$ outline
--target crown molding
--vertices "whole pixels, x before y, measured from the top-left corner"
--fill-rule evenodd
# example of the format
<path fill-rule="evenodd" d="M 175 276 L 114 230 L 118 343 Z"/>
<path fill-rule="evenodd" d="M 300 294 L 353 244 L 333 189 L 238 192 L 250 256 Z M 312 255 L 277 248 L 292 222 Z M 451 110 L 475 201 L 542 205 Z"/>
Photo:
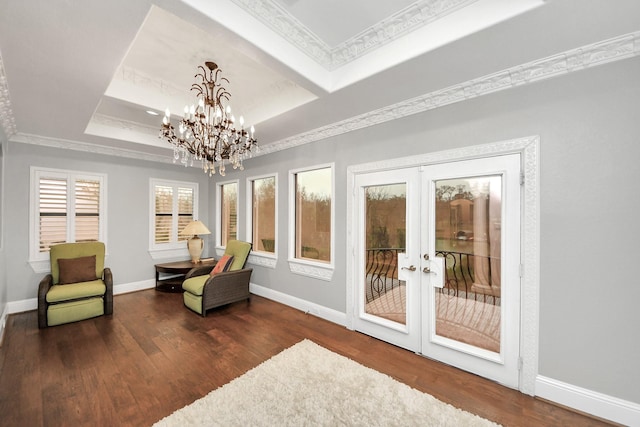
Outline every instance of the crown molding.
<path fill-rule="evenodd" d="M 0 126 L 3 130 L 7 138 L 10 138 L 16 134 L 16 126 L 10 99 L 8 84 L 1 54 L 0 56 Z"/>
<path fill-rule="evenodd" d="M 173 156 L 152 154 L 134 150 L 106 146 L 77 141 L 47 137 L 38 135 L 21 133 L 17 133 L 8 140 L 15 143 L 22 143 L 69 150 L 112 156 L 163 163 L 169 164 Z"/>
<path fill-rule="evenodd" d="M 357 59 L 368 53 L 453 12 L 478 1 L 479 0 L 419 0 L 357 34 L 334 47 L 328 45 L 274 0 L 230 0 L 232 1 L 283 38 L 287 40 L 326 69 L 331 71 Z"/>
<path fill-rule="evenodd" d="M 324 41 L 311 31 L 296 18 L 274 0 L 230 0 L 286 40 L 295 46 L 325 68 L 329 68 L 331 61 L 331 49 Z"/>
<path fill-rule="evenodd" d="M 148 88 L 152 90 L 168 97 L 173 97 L 179 95 L 183 92 L 180 88 L 158 77 L 152 76 L 132 67 L 128 66 L 122 65 L 115 74 L 114 79 L 122 81 L 133 85 L 137 87 Z"/>
<path fill-rule="evenodd" d="M 470 99 L 551 78 L 640 55 L 640 31 L 638 31 L 567 51 L 538 60 L 532 61 L 439 90 L 431 92 L 356 116 L 280 140 L 262 147 L 254 156 L 264 155 L 347 133 L 353 131 L 387 122 Z"/>
<path fill-rule="evenodd" d="M 107 115 L 97 113 L 92 116 L 91 122 L 102 125 L 128 131 L 151 135 L 157 138 L 159 132 L 160 126 L 152 126 Z"/>
<path fill-rule="evenodd" d="M 458 10 L 474 3 L 479 0 L 419 0 L 401 10 L 366 29 L 335 47 L 331 51 L 331 61 L 329 68 L 334 69 L 353 61 L 405 35 L 421 28 Z"/>

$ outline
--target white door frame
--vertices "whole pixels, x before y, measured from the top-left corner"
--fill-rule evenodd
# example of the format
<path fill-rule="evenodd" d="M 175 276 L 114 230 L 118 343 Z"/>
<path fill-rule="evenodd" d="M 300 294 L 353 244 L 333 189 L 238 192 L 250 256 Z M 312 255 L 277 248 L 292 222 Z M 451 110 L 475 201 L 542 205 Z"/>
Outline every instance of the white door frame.
<path fill-rule="evenodd" d="M 522 360 L 522 368 L 520 372 L 519 390 L 526 394 L 535 395 L 535 381 L 538 371 L 539 291 L 539 272 L 540 244 L 539 217 L 540 213 L 539 200 L 539 136 L 532 136 L 517 139 L 442 151 L 395 159 L 350 166 L 347 170 L 347 184 L 353 195 L 347 198 L 347 287 L 346 297 L 347 317 L 346 327 L 354 330 L 354 319 L 357 313 L 356 297 L 359 271 L 356 267 L 357 211 L 355 204 L 355 176 L 362 173 L 425 165 L 426 166 L 441 163 L 515 153 L 521 154 L 524 184 L 522 191 L 521 225 L 522 231 L 522 252 L 521 327 L 520 355 Z"/>

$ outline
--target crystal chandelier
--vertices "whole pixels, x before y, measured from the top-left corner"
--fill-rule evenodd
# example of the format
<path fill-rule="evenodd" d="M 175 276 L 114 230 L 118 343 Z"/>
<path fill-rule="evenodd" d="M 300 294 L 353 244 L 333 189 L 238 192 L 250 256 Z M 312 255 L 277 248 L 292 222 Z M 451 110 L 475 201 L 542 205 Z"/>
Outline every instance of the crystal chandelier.
<path fill-rule="evenodd" d="M 258 148 L 253 125 L 248 132 L 244 127 L 244 120 L 242 115 L 239 120 L 239 130 L 235 126 L 235 119 L 228 104 L 231 95 L 222 84 L 229 83 L 228 79 L 220 76 L 221 71 L 214 62 L 205 62 L 206 69 L 202 66 L 197 67 L 199 71 L 195 76 L 197 82 L 192 84 L 191 91 L 195 91 L 198 101 L 197 105 L 185 106 L 183 116 L 180 120 L 177 134 L 171 123 L 170 109 L 166 110 L 159 137 L 164 138 L 173 146 L 173 160 L 175 164 L 179 160 L 184 166 L 193 165 L 194 161 L 201 161 L 204 172 L 211 176 L 216 173 L 216 165 L 221 176 L 225 176 L 225 163 L 229 163 L 236 169 L 244 170 L 243 163 L 244 159 L 251 156 Z"/>

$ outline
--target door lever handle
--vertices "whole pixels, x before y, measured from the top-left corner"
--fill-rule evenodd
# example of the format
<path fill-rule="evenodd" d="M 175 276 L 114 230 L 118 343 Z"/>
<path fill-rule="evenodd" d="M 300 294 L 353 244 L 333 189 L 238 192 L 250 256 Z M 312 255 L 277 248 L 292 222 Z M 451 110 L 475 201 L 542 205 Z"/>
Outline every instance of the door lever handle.
<path fill-rule="evenodd" d="M 437 274 L 436 271 L 431 271 L 429 267 L 425 267 L 424 269 L 423 267 L 423 273 L 430 273 Z"/>
<path fill-rule="evenodd" d="M 413 265 L 412 265 L 408 267 L 402 267 L 401 269 L 403 270 L 416 271 L 416 267 Z"/>

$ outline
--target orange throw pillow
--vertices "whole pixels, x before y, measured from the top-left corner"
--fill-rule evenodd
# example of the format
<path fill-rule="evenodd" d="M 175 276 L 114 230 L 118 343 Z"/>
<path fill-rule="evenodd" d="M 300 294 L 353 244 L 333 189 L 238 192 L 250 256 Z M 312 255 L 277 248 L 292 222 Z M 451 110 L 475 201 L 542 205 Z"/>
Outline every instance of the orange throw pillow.
<path fill-rule="evenodd" d="M 223 255 L 212 270 L 210 274 L 212 276 L 216 274 L 221 272 L 228 271 L 230 268 L 233 262 L 234 257 L 229 255 Z"/>

